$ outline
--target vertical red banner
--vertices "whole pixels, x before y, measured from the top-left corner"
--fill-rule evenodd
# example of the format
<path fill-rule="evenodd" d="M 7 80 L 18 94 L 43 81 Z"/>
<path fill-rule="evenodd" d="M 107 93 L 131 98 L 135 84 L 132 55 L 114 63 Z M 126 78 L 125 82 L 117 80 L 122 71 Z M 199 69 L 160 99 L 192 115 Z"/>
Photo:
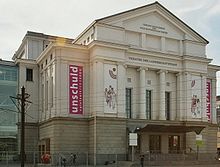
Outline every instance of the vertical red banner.
<path fill-rule="evenodd" d="M 207 80 L 206 85 L 206 113 L 208 121 L 211 121 L 211 81 L 209 80 Z"/>
<path fill-rule="evenodd" d="M 69 113 L 72 114 L 77 114 L 82 115 L 83 113 L 83 68 L 82 66 L 70 65 L 69 66 Z"/>

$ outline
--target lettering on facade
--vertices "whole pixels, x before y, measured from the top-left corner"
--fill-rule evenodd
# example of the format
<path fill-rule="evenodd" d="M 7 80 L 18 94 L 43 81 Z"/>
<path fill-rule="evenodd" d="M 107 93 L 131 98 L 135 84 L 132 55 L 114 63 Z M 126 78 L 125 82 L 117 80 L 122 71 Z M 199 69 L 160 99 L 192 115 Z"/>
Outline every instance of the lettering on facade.
<path fill-rule="evenodd" d="M 211 81 L 207 79 L 206 86 L 206 112 L 207 120 L 210 121 L 211 119 Z"/>
<path fill-rule="evenodd" d="M 83 114 L 83 68 L 80 66 L 70 65 L 69 68 L 69 113 L 72 114 Z"/>
<path fill-rule="evenodd" d="M 154 64 L 163 65 L 174 66 L 178 66 L 176 65 L 178 64 L 169 62 L 154 60 L 152 60 L 144 58 L 130 57 L 127 58 L 132 61 L 136 61 L 145 63 Z"/>
<path fill-rule="evenodd" d="M 145 24 L 141 24 L 143 25 L 139 28 L 142 30 L 146 30 L 145 31 L 147 30 L 156 32 L 165 34 L 169 34 L 168 33 L 165 28 L 166 27 L 157 26 L 149 24 L 143 23 Z"/>

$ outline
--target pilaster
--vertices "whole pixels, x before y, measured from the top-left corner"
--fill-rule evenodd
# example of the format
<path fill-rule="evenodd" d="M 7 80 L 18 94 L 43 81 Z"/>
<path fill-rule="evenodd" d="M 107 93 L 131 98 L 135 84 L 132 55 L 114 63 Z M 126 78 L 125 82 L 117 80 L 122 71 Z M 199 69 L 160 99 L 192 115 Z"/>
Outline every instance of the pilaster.
<path fill-rule="evenodd" d="M 159 83 L 160 87 L 159 88 L 159 107 L 160 105 L 159 110 L 160 108 L 159 119 L 162 120 L 166 120 L 165 109 L 165 85 L 166 87 L 165 81 L 166 83 L 165 78 L 165 71 L 161 70 L 157 73 L 159 73 Z"/>
<path fill-rule="evenodd" d="M 118 84 L 117 88 L 118 87 L 117 100 L 118 104 L 117 102 L 118 108 L 117 106 L 118 110 L 118 117 L 126 117 L 125 107 L 126 103 L 125 105 L 126 97 L 125 98 L 126 81 L 126 65 L 122 63 L 119 63 L 118 66 L 118 75 L 116 76 L 118 76 L 117 80 L 118 78 L 118 83 L 116 84 Z"/>
<path fill-rule="evenodd" d="M 176 115 L 176 120 L 182 120 L 184 119 L 183 102 L 183 75 L 180 71 L 180 73 L 176 74 L 177 80 L 177 85 L 176 104 L 177 108 Z"/>
<path fill-rule="evenodd" d="M 216 111 L 216 79 L 212 79 L 211 82 L 211 121 L 214 125 L 215 124 L 217 123 L 217 119 L 216 116 L 217 118 Z"/>
<path fill-rule="evenodd" d="M 201 75 L 201 104 L 202 114 L 201 112 L 202 116 L 202 121 L 206 122 L 207 121 L 207 117 L 206 108 L 207 110 L 206 103 L 207 105 L 206 100 L 206 95 L 207 97 L 206 92 L 206 77 L 205 75 Z"/>

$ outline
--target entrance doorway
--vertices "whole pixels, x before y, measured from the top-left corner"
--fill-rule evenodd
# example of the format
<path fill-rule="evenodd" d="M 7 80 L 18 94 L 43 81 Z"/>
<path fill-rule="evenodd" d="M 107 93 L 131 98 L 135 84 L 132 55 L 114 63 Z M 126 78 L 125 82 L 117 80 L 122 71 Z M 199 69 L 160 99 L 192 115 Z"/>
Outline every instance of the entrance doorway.
<path fill-rule="evenodd" d="M 161 153 L 161 136 L 159 135 L 150 135 L 149 145 L 150 153 Z"/>
<path fill-rule="evenodd" d="M 174 135 L 170 135 L 169 138 L 169 153 L 179 153 L 180 151 L 180 136 Z"/>

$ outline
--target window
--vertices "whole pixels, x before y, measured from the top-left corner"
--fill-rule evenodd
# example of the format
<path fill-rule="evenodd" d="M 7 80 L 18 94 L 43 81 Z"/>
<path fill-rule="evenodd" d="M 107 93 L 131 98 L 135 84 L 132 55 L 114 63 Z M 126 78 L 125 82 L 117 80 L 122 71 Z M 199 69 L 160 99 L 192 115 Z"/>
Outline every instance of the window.
<path fill-rule="evenodd" d="M 151 90 L 146 90 L 146 119 L 150 120 L 151 118 L 151 111 L 152 113 L 151 108 Z"/>
<path fill-rule="evenodd" d="M 165 112 L 166 120 L 170 120 L 170 92 L 165 92 Z"/>
<path fill-rule="evenodd" d="M 28 69 L 27 67 L 26 72 L 26 81 L 33 81 L 33 69 Z"/>
<path fill-rule="evenodd" d="M 45 90 L 45 109 L 47 112 L 48 108 L 48 81 L 46 81 Z"/>
<path fill-rule="evenodd" d="M 53 107 L 53 77 L 51 77 L 50 86 L 50 104 L 51 102 L 50 106 Z"/>
<path fill-rule="evenodd" d="M 180 136 L 174 135 L 170 136 L 169 137 L 169 144 L 168 142 L 169 146 L 169 153 L 179 153 L 180 149 Z"/>
<path fill-rule="evenodd" d="M 127 118 L 132 118 L 132 88 L 126 88 L 126 108 Z"/>
<path fill-rule="evenodd" d="M 42 112 L 44 112 L 44 84 L 42 84 L 42 88 L 41 92 L 42 96 L 41 94 L 42 98 L 41 97 L 42 100 Z"/>

